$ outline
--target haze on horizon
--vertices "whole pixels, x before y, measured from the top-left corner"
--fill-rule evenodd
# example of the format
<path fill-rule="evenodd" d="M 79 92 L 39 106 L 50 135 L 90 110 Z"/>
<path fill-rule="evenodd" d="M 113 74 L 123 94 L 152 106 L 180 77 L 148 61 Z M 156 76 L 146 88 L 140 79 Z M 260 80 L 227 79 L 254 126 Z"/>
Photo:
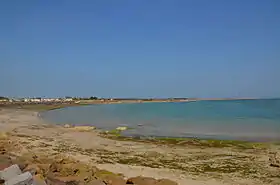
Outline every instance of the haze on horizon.
<path fill-rule="evenodd" d="M 202 97 L 206 98 L 221 97 L 279 97 L 280 93 L 279 78 L 280 80 L 280 0 L 233 0 L 229 1 L 219 0 L 160 0 L 151 1 L 145 0 L 138 1 L 122 0 L 94 1 L 86 0 L 81 2 L 76 0 L 60 1 L 51 0 L 47 1 L 7 1 L 0 1 L 0 77 L 2 81 L 0 88 L 0 96 L 19 97 L 27 97 L 39 96 L 43 97 L 70 96 L 127 97 Z"/>

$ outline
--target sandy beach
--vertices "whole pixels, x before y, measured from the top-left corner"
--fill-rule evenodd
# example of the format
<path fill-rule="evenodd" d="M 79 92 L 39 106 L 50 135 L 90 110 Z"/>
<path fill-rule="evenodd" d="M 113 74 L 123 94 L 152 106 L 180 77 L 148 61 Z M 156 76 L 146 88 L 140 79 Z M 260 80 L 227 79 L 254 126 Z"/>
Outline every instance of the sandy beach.
<path fill-rule="evenodd" d="M 100 132 L 96 130 L 86 132 L 62 127 L 46 122 L 38 117 L 38 112 L 33 110 L 11 109 L 0 109 L 0 110 L 0 127 L 1 133 L 15 144 L 9 147 L 10 151 L 18 155 L 26 153 L 43 153 L 52 156 L 63 154 L 70 156 L 80 161 L 114 173 L 121 173 L 127 178 L 137 176 L 141 176 L 152 177 L 157 179 L 164 178 L 175 181 L 180 185 L 185 185 L 189 184 L 196 185 L 254 185 L 261 184 L 266 185 L 270 184 L 275 185 L 280 184 L 280 168 L 270 166 L 270 155 L 280 153 L 280 145 L 275 144 L 251 145 L 251 147 L 238 146 L 224 147 L 212 147 L 198 146 L 189 144 L 181 145 L 170 145 L 155 143 L 114 140 L 100 136 Z"/>

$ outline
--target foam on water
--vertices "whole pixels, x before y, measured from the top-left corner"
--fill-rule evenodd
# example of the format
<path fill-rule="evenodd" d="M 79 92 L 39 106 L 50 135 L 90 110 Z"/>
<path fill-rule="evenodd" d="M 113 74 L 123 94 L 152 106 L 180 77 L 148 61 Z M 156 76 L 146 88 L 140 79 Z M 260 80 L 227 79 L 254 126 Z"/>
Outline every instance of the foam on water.
<path fill-rule="evenodd" d="M 185 137 L 208 137 L 222 139 L 263 140 L 280 140 L 280 99 L 263 99 L 261 100 L 241 100 L 219 101 L 203 101 L 175 103 L 144 103 L 95 105 L 76 107 L 70 107 L 62 109 L 54 110 L 43 113 L 42 117 L 53 122 L 60 124 L 93 125 L 99 128 L 107 130 L 114 129 L 119 126 L 126 126 L 134 128 L 123 133 L 126 135 L 156 136 Z"/>

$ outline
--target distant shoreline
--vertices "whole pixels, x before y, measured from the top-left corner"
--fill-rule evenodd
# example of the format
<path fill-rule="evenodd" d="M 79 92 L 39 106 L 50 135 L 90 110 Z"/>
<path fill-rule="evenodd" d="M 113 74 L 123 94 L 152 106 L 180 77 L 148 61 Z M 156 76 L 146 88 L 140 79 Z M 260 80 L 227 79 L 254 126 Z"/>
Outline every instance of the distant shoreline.
<path fill-rule="evenodd" d="M 17 102 L 0 102 L 0 109 L 3 108 L 13 108 L 29 110 L 41 111 L 45 111 L 63 108 L 75 106 L 95 105 L 102 104 L 115 104 L 136 103 L 154 103 L 183 102 L 205 101 L 224 101 L 245 100 L 257 100 L 260 98 L 175 98 L 171 99 L 172 98 L 168 99 L 109 99 L 87 100 L 80 100 L 69 102 L 53 102 L 43 103 Z"/>

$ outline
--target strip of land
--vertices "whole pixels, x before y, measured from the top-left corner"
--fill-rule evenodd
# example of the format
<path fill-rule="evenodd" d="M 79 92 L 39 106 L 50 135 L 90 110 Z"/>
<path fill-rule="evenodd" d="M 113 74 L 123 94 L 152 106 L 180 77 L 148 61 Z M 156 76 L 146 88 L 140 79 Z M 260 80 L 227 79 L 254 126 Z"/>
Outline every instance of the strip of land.
<path fill-rule="evenodd" d="M 205 140 L 198 140 L 175 138 L 171 138 L 148 140 L 143 140 L 135 138 L 124 138 L 115 133 L 111 133 L 104 134 L 98 130 L 82 131 L 58 126 L 44 121 L 38 118 L 38 111 L 69 106 L 70 105 L 24 105 L 19 107 L 1 108 L 0 115 L 0 129 L 3 137 L 9 140 L 3 147 L 14 155 L 20 156 L 25 154 L 30 153 L 52 157 L 59 155 L 63 155 L 71 157 L 76 160 L 114 173 L 120 173 L 127 178 L 138 176 L 145 176 L 160 179 L 164 178 L 175 181 L 181 185 L 185 185 L 189 184 L 196 185 L 234 185 L 239 184 L 243 185 L 270 184 L 275 185 L 280 183 L 280 169 L 277 165 L 277 157 L 280 151 L 280 145 L 276 143 L 254 143 L 231 141 Z"/>

